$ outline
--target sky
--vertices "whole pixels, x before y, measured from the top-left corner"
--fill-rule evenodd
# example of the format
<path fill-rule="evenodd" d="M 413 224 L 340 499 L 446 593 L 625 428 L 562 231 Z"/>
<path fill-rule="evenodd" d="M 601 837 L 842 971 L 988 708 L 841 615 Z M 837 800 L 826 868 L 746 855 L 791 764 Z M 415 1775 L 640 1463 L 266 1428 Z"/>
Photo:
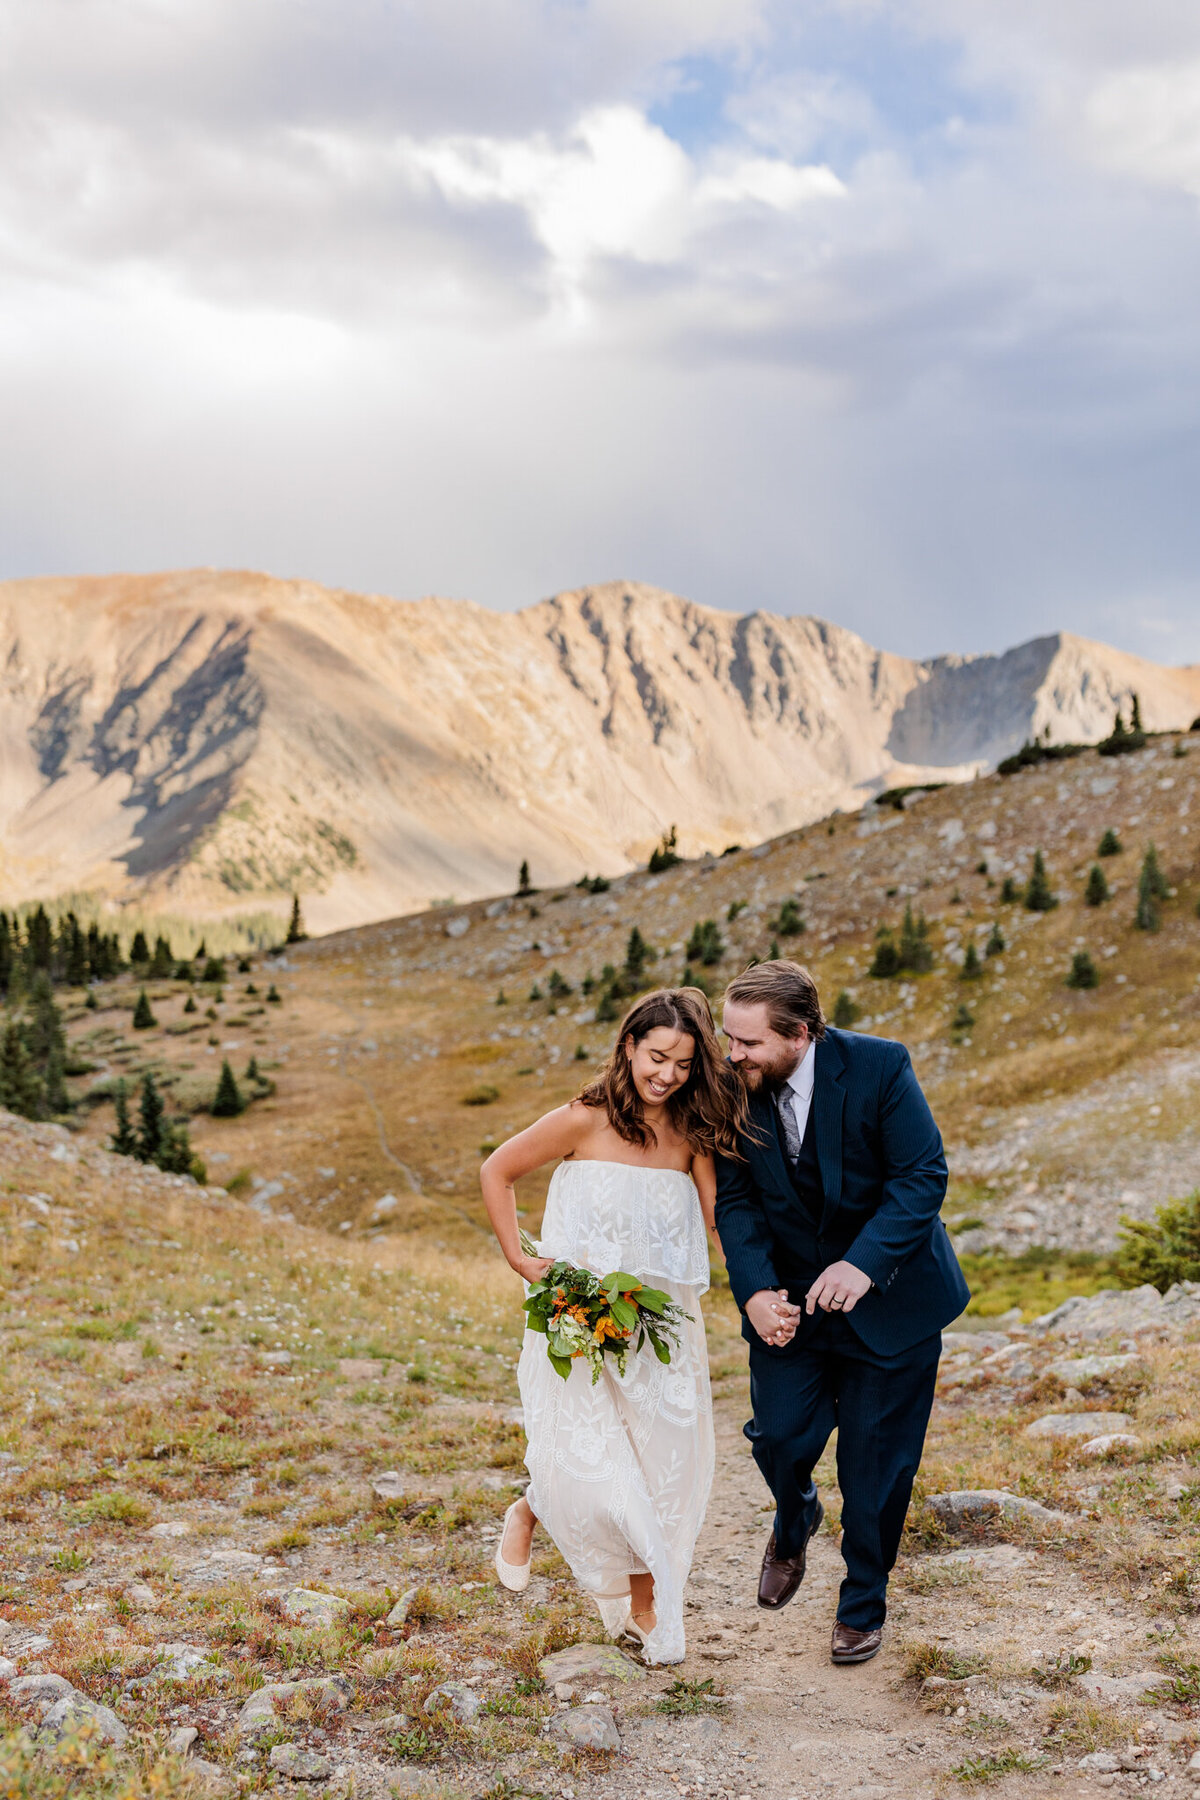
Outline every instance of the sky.
<path fill-rule="evenodd" d="M 437 593 L 512 609 L 566 588 L 618 578 L 651 582 L 713 607 L 822 615 L 909 656 L 994 650 L 1063 628 L 1166 662 L 1200 661 L 1200 10 L 1187 0 L 517 0 L 0 0 L 0 577 L 202 566 L 247 567 L 408 598 Z"/>

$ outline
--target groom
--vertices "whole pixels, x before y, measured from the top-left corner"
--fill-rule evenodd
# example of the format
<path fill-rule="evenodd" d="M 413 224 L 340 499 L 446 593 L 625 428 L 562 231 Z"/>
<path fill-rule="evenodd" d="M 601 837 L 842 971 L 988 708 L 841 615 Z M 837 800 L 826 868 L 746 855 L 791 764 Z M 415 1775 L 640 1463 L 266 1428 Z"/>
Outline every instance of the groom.
<path fill-rule="evenodd" d="M 776 1502 L 775 1524 L 763 1560 L 758 1604 L 778 1610 L 794 1596 L 804 1576 L 807 1545 L 825 1516 L 811 1475 L 835 1427 L 845 1565 L 830 1655 L 837 1664 L 866 1662 L 880 1650 L 888 1578 L 895 1561 L 934 1395 L 942 1328 L 963 1311 L 970 1295 L 939 1216 L 948 1178 L 941 1138 L 902 1044 L 826 1027 L 813 978 L 796 963 L 778 960 L 752 966 L 725 994 L 723 1023 L 733 1065 L 748 1089 L 750 1125 L 741 1145 L 746 1161 L 718 1158 L 716 1220 L 734 1295 L 744 1315 L 743 1334 L 749 1342 L 753 1418 L 744 1430 Z"/>

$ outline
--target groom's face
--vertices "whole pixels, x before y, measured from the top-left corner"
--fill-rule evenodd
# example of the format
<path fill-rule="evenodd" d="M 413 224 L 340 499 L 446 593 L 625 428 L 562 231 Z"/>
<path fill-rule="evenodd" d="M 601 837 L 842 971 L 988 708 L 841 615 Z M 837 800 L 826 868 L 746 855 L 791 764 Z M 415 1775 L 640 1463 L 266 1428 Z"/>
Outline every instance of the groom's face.
<path fill-rule="evenodd" d="M 802 1035 L 796 1038 L 784 1037 L 771 1028 L 767 1006 L 763 1003 L 746 1003 L 726 1002 L 723 1013 L 723 1033 L 728 1038 L 731 1062 L 750 1093 L 781 1088 L 794 1071 L 805 1054 L 809 1040 L 807 1030 L 802 1028 Z"/>

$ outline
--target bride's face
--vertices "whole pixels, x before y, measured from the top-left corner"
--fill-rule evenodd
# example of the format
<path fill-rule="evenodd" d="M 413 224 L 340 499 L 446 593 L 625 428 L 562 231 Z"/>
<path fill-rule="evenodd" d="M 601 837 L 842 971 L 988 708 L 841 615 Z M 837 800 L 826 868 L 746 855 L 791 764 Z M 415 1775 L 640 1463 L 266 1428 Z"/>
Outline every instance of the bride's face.
<path fill-rule="evenodd" d="M 625 1047 L 635 1088 L 644 1106 L 660 1107 L 683 1088 L 691 1073 L 695 1051 L 692 1035 L 665 1026 L 655 1028 L 638 1042 L 628 1039 Z"/>

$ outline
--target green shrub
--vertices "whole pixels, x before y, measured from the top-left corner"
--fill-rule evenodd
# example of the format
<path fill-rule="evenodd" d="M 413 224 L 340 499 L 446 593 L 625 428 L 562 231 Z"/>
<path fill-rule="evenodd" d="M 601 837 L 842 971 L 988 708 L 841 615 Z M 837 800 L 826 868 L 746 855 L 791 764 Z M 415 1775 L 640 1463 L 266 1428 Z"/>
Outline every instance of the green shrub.
<path fill-rule="evenodd" d="M 1001 904 L 1015 904 L 1020 896 L 1015 880 L 1011 875 L 1006 875 L 1003 881 L 1000 896 Z"/>
<path fill-rule="evenodd" d="M 1123 847 L 1115 830 L 1109 826 L 1104 832 L 1098 844 L 1097 853 L 1099 857 L 1111 857 L 1122 853 Z"/>
<path fill-rule="evenodd" d="M 1092 863 L 1084 893 L 1085 903 L 1091 907 L 1101 906 L 1111 898 L 1111 892 L 1103 871 L 1098 863 Z"/>
<path fill-rule="evenodd" d="M 900 961 L 898 948 L 889 930 L 878 939 L 874 958 L 868 970 L 869 976 L 877 978 L 890 978 L 898 974 L 900 969 Z"/>
<path fill-rule="evenodd" d="M 801 914 L 798 900 L 792 896 L 782 902 L 777 917 L 769 922 L 770 928 L 781 936 L 799 935 L 804 933 L 807 928 L 806 923 Z"/>
<path fill-rule="evenodd" d="M 976 946 L 973 942 L 969 942 L 966 949 L 960 974 L 960 978 L 966 980 L 978 979 L 982 972 L 982 967 Z"/>
<path fill-rule="evenodd" d="M 720 961 L 725 949 L 725 945 L 716 921 L 712 918 L 694 923 L 685 951 L 687 962 L 699 962 L 705 966 L 712 966 Z"/>
<path fill-rule="evenodd" d="M 1176 1282 L 1200 1280 L 1200 1188 L 1185 1197 L 1171 1200 L 1156 1208 L 1153 1220 L 1135 1220 L 1123 1215 L 1120 1222 L 1120 1237 L 1115 1260 L 1118 1279 L 1129 1288 L 1150 1283 L 1164 1293 Z"/>
<path fill-rule="evenodd" d="M 1065 979 L 1065 984 L 1070 990 L 1086 990 L 1095 989 L 1099 984 L 1098 971 L 1088 950 L 1079 950 L 1074 953 L 1070 970 Z"/>
<path fill-rule="evenodd" d="M 138 999 L 133 1013 L 132 1022 L 133 1028 L 139 1030 L 155 1028 L 157 1021 L 152 1011 L 145 988 L 139 991 Z"/>
<path fill-rule="evenodd" d="M 985 957 L 992 958 L 1003 953 L 1007 946 L 1002 930 L 998 922 L 993 923 L 985 948 Z"/>
<path fill-rule="evenodd" d="M 1058 901 L 1051 888 L 1042 851 L 1038 849 L 1035 853 L 1031 874 L 1024 893 L 1023 904 L 1027 910 L 1038 912 L 1047 912 L 1057 907 Z"/>
<path fill-rule="evenodd" d="M 851 1029 L 861 1016 L 862 1010 L 844 988 L 837 996 L 833 1010 L 832 1023 L 836 1029 Z"/>
<path fill-rule="evenodd" d="M 500 1090 L 492 1084 L 479 1084 L 470 1090 L 463 1096 L 462 1103 L 467 1106 L 477 1107 L 491 1104 L 500 1097 Z"/>
<path fill-rule="evenodd" d="M 648 865 L 648 872 L 652 874 L 663 872 L 677 865 L 681 860 L 677 850 L 677 828 L 673 825 L 662 836 L 658 845 L 651 854 Z"/>

